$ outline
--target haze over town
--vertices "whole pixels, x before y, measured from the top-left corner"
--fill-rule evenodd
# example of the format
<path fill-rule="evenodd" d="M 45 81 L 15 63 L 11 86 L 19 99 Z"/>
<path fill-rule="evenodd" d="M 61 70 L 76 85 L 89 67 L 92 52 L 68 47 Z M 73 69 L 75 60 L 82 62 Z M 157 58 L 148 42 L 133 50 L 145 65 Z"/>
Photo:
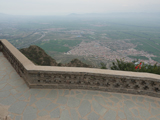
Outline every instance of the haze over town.
<path fill-rule="evenodd" d="M 65 15 L 73 13 L 81 14 L 88 13 L 110 13 L 119 12 L 117 13 L 124 12 L 160 12 L 160 1 L 158 0 L 13 0 L 1 0 L 0 9 L 0 13 L 10 14 L 13 15 L 46 15 Z"/>
<path fill-rule="evenodd" d="M 88 64 L 92 64 L 96 67 L 100 66 L 100 62 L 109 63 L 118 59 L 124 59 L 124 61 L 130 62 L 136 59 L 138 59 L 148 64 L 155 64 L 156 62 L 160 63 L 160 2 L 159 0 L 136 0 L 132 1 L 128 0 L 114 0 L 110 1 L 102 0 L 66 0 L 68 1 L 60 0 L 15 0 L 13 1 L 9 0 L 1 1 L 0 8 L 0 38 L 9 40 L 13 45 L 19 49 L 33 45 L 37 45 L 42 48 L 51 56 L 59 62 L 65 63 L 69 61 L 74 58 L 77 58 Z"/>

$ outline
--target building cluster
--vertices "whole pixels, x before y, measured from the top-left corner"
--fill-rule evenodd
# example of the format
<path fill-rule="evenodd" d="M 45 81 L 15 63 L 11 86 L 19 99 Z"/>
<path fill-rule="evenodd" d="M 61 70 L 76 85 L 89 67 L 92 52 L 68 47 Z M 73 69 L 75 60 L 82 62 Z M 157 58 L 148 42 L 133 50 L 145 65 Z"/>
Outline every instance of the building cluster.
<path fill-rule="evenodd" d="M 98 60 L 103 60 L 116 61 L 116 59 L 122 59 L 127 62 L 131 62 L 135 60 L 134 58 L 127 57 L 130 56 L 144 56 L 149 59 L 147 60 L 139 60 L 142 61 L 147 64 L 152 64 L 152 65 L 156 63 L 157 62 L 151 59 L 152 57 L 156 57 L 156 56 L 143 51 L 139 51 L 133 48 L 125 49 L 126 50 L 122 50 L 116 49 L 118 50 L 113 50 L 109 48 L 105 45 L 102 44 L 102 43 L 95 41 L 93 41 L 89 43 L 83 42 L 76 47 L 64 54 L 73 55 L 84 56 L 93 57 L 97 59 Z"/>

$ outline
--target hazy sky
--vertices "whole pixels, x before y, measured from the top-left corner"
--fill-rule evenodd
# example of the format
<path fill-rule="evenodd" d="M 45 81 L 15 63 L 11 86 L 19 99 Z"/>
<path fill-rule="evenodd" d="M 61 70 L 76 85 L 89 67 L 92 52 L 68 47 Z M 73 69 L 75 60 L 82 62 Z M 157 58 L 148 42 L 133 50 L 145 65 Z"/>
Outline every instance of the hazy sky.
<path fill-rule="evenodd" d="M 160 12 L 160 0 L 0 0 L 0 13 L 3 13 L 17 15 L 63 15 L 73 13 L 102 13 L 121 12 Z"/>

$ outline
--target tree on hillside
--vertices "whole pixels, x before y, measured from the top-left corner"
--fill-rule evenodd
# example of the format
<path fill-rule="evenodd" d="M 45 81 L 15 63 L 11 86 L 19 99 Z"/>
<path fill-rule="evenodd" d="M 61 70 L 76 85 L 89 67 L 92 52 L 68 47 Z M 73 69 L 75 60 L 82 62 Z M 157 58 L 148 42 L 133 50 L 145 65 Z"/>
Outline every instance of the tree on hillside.
<path fill-rule="evenodd" d="M 136 67 L 135 62 L 137 61 L 131 62 L 125 62 L 122 60 L 116 60 L 116 62 L 112 62 L 112 64 L 111 69 L 114 70 L 119 70 L 128 71 L 141 72 L 145 72 L 149 73 L 160 74 L 160 66 L 157 66 L 157 64 L 153 65 L 147 64 L 142 63 L 140 67 L 137 68 L 139 69 L 135 69 L 135 65 Z"/>

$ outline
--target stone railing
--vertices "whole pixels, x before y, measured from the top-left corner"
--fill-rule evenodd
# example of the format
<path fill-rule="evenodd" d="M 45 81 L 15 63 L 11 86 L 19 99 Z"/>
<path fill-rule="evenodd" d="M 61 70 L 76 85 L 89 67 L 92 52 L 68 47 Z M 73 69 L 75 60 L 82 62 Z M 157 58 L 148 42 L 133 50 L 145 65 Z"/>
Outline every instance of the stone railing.
<path fill-rule="evenodd" d="M 88 68 L 67 67 L 41 66 L 37 66 L 35 65 L 22 54 L 12 45 L 6 40 L 1 40 L 0 44 L 3 53 L 15 69 L 17 72 L 25 81 L 30 88 L 41 88 L 72 89 L 79 89 L 96 90 L 113 92 L 126 93 L 145 95 L 157 97 L 160 97 L 160 75 L 158 75 L 147 73 L 129 72 L 119 71 L 107 70 Z"/>

